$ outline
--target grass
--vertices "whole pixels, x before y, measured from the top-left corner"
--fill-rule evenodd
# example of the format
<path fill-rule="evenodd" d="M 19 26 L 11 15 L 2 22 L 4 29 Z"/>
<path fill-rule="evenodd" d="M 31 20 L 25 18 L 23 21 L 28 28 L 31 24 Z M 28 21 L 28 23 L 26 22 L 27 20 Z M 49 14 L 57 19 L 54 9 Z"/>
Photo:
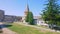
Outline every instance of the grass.
<path fill-rule="evenodd" d="M 19 34 L 60 34 L 60 33 L 54 32 L 45 31 L 42 29 L 43 30 L 39 30 L 35 28 L 27 26 L 21 25 L 14 23 L 13 26 L 9 27 L 7 27 L 13 31 L 17 32 Z"/>
<path fill-rule="evenodd" d="M 36 25 L 39 26 L 37 27 L 48 28 L 48 26 L 38 25 L 40 26 Z"/>

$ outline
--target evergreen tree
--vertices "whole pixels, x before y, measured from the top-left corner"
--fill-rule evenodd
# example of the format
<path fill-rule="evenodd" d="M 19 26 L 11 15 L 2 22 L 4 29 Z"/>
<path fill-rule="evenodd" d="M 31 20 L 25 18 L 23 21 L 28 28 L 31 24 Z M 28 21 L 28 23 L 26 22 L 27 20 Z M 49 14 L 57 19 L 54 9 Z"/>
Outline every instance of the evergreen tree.
<path fill-rule="evenodd" d="M 48 24 L 54 24 L 59 25 L 57 23 L 59 19 L 60 21 L 60 17 L 59 13 L 60 11 L 58 3 L 57 5 L 57 0 L 48 0 L 48 4 L 45 4 L 48 6 L 44 9 L 46 10 L 43 10 L 43 12 L 42 16 L 45 22 L 48 21 Z M 59 15 L 59 16 L 58 17 L 58 15 Z M 59 23 L 60 23 L 60 22 L 59 21 Z"/>
<path fill-rule="evenodd" d="M 29 12 L 26 17 L 26 22 L 29 22 L 29 24 L 34 25 L 33 18 L 33 13 L 31 12 Z"/>
<path fill-rule="evenodd" d="M 25 18 L 26 18 L 25 21 L 28 22 L 29 22 L 29 11 L 27 15 Z"/>

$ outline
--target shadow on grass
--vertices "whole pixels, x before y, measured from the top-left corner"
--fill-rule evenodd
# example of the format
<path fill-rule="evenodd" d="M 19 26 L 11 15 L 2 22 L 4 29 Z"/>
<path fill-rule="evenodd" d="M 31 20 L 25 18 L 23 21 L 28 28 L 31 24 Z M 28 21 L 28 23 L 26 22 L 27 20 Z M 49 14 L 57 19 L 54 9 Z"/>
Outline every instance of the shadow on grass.
<path fill-rule="evenodd" d="M 3 28 L 11 27 L 12 25 L 5 24 L 1 24 L 0 27 Z"/>
<path fill-rule="evenodd" d="M 11 27 L 13 25 L 4 25 L 4 27 Z"/>

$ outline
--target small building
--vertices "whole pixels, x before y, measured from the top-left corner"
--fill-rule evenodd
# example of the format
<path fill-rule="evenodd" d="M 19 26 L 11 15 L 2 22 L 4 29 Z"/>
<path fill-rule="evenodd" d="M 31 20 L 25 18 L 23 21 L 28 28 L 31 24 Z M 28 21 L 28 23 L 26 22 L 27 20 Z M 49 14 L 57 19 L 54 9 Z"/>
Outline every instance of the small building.
<path fill-rule="evenodd" d="M 34 20 L 34 22 L 37 26 L 39 16 L 33 16 Z"/>
<path fill-rule="evenodd" d="M 48 24 L 46 24 L 44 20 L 43 20 L 41 16 L 34 16 L 34 23 L 37 25 L 41 25 L 48 26 Z"/>
<path fill-rule="evenodd" d="M 22 17 L 20 16 L 15 16 L 14 19 L 15 22 L 21 22 L 22 21 Z"/>

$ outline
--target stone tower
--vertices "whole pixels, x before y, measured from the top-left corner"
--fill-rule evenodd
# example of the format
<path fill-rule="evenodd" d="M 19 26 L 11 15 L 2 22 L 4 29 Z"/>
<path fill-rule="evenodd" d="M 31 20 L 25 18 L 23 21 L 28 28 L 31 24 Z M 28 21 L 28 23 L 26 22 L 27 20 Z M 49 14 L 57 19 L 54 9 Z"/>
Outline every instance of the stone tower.
<path fill-rule="evenodd" d="M 29 11 L 29 7 L 27 3 L 26 8 L 24 13 L 26 17 Z"/>
<path fill-rule="evenodd" d="M 27 24 L 25 20 L 27 15 L 29 11 L 29 7 L 27 3 L 24 13 L 23 22 L 23 23 Z"/>

